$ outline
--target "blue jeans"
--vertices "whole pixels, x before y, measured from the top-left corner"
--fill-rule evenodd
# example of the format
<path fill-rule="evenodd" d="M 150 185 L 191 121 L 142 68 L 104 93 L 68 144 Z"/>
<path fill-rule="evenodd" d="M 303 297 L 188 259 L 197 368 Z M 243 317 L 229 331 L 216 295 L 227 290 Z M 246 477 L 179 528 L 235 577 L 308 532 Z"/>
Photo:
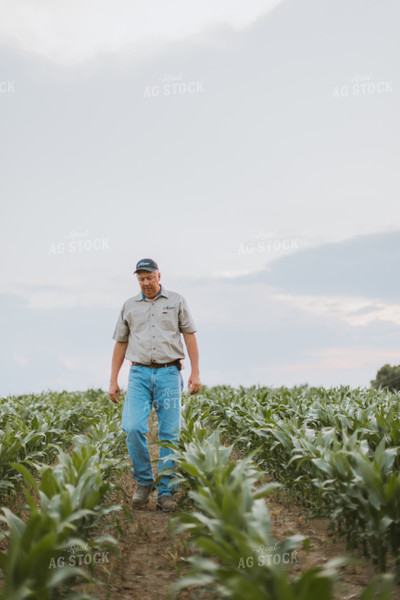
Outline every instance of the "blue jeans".
<path fill-rule="evenodd" d="M 155 369 L 142 366 L 132 365 L 130 369 L 128 388 L 122 415 L 122 428 L 127 434 L 127 442 L 128 452 L 133 466 L 131 470 L 134 478 L 139 485 L 150 485 L 154 481 L 146 434 L 148 433 L 148 419 L 152 405 L 157 413 L 158 423 L 158 435 L 160 441 L 178 441 L 181 422 L 181 393 L 184 386 L 182 376 L 177 366 L 164 367 Z M 168 487 L 173 475 L 164 475 L 156 486 L 158 490 L 158 497 L 176 492 L 178 486 Z M 158 468 L 176 466 L 172 460 L 164 461 L 164 457 L 173 452 L 169 449 L 160 447 L 159 454 Z"/>

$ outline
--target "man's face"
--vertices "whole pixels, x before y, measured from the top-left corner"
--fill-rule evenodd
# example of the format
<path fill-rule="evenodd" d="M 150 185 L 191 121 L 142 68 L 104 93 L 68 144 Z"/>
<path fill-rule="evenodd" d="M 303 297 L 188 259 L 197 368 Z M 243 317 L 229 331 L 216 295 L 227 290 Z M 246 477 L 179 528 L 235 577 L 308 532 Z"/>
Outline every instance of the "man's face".
<path fill-rule="evenodd" d="M 157 270 L 152 272 L 144 271 L 138 271 L 137 275 L 138 281 L 142 291 L 146 298 L 152 299 L 157 295 L 160 289 L 159 281 L 161 276 L 160 272 Z"/>

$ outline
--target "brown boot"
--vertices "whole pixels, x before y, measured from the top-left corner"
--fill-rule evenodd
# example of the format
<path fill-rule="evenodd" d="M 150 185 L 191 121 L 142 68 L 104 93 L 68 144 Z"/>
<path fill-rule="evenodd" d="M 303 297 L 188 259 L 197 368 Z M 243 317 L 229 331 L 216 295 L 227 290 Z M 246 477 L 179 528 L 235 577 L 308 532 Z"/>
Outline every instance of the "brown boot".
<path fill-rule="evenodd" d="M 164 495 L 158 498 L 156 508 L 165 512 L 169 512 L 175 510 L 177 506 L 177 503 L 173 500 L 171 495 Z"/>
<path fill-rule="evenodd" d="M 153 484 L 146 486 L 138 485 L 131 502 L 133 508 L 142 506 L 142 505 L 146 504 L 153 489 Z"/>

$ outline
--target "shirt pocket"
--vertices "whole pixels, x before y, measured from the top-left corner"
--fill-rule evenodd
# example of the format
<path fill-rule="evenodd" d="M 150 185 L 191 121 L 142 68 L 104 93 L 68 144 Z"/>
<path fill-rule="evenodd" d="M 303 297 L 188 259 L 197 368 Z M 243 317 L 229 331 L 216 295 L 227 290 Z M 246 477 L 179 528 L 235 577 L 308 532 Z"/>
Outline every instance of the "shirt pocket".
<path fill-rule="evenodd" d="M 178 319 L 177 308 L 172 309 L 162 309 L 159 315 L 159 324 L 162 330 L 171 331 L 177 332 L 178 328 Z"/>

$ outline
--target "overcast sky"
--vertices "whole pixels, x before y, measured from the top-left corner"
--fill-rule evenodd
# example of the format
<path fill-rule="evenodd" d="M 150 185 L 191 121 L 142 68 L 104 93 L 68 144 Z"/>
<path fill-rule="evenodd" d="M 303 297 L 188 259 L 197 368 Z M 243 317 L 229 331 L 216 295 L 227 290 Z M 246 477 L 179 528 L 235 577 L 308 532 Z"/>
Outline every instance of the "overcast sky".
<path fill-rule="evenodd" d="M 400 123 L 399 102 L 400 44 L 398 33 L 400 6 L 397 0 L 236 0 L 204 1 L 118 0 L 54 2 L 50 0 L 0 0 L 0 154 L 2 214 L 0 304 L 0 395 L 108 386 L 115 323 L 124 300 L 140 291 L 132 272 L 138 259 L 149 256 L 159 262 L 163 286 L 186 296 L 198 330 L 202 382 L 208 385 L 338 385 L 367 386 L 383 363 L 400 364 L 399 266 L 400 262 Z M 120 385 L 127 386 L 128 363 L 120 375 Z M 186 382 L 191 368 L 187 360 L 183 374 Z"/>

